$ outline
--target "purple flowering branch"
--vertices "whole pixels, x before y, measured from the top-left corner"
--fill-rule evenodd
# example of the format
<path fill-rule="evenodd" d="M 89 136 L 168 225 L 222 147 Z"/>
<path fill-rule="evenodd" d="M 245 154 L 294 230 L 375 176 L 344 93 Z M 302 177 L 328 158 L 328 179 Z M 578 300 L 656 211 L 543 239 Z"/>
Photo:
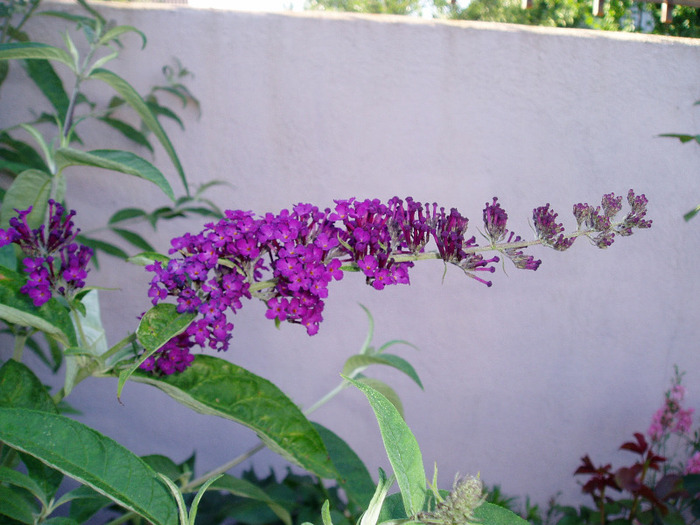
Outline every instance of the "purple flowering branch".
<path fill-rule="evenodd" d="M 439 259 L 459 267 L 470 277 L 488 286 L 493 283 L 480 276 L 485 272 L 493 273 L 500 256 L 485 258 L 482 252 L 497 251 L 520 269 L 537 270 L 541 262 L 522 250 L 540 244 L 562 251 L 570 247 L 579 236 L 587 236 L 597 247 L 606 248 L 612 244 L 616 235 L 631 235 L 634 228 L 649 228 L 652 222 L 645 219 L 647 198 L 630 190 L 627 197 L 630 210 L 621 221 L 613 220 L 622 208 L 622 197 L 606 194 L 599 207 L 577 203 L 572 209 L 578 225 L 577 231 L 567 234 L 548 203 L 532 211 L 536 240 L 526 241 L 507 228 L 508 215 L 495 198 L 483 210 L 484 236 L 488 242 L 482 246 L 467 233 L 469 222 L 455 207 L 448 211 L 436 204 L 422 204 L 409 197 L 404 200 L 395 197 L 384 203 L 378 200 L 336 200 L 334 208 L 322 210 L 310 204 L 298 204 L 292 209 L 258 217 L 249 211 L 227 211 L 219 222 L 206 224 L 203 231 L 172 239 L 171 260 L 149 264 L 146 269 L 154 274 L 148 293 L 154 305 L 170 297 L 175 298 L 178 313 L 196 313 L 197 317 L 188 328 L 143 363 L 142 368 L 168 374 L 184 370 L 194 360 L 189 350 L 196 345 L 222 351 L 228 349 L 234 326 L 227 318 L 227 312 L 236 313 L 242 306 L 242 300 L 257 297 L 267 304 L 266 317 L 279 323 L 284 321 L 303 325 L 311 336 L 318 332 L 330 282 L 342 279 L 344 271 L 352 270 L 364 274 L 366 283 L 378 290 L 397 284 L 409 284 L 409 271 L 418 260 Z M 436 249 L 426 251 L 431 242 Z"/>

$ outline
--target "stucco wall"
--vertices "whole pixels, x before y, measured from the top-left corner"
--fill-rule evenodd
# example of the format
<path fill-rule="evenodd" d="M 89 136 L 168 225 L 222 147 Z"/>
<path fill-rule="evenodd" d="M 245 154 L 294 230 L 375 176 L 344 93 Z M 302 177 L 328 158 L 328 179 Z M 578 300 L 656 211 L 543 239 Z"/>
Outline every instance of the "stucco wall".
<path fill-rule="evenodd" d="M 425 393 L 392 371 L 375 372 L 395 385 L 405 402 L 406 417 L 421 444 L 428 471 L 437 461 L 442 485 L 449 486 L 455 473 L 480 473 L 487 483 L 500 483 L 507 492 L 543 502 L 560 490 L 563 502 L 579 496 L 573 472 L 583 454 L 620 464 L 630 457 L 615 449 L 635 431 L 645 431 L 677 364 L 686 371 L 691 404 L 700 405 L 700 372 L 697 265 L 700 219 L 684 224 L 682 214 L 700 200 L 700 147 L 657 137 L 662 132 L 700 132 L 700 67 L 700 43 L 684 39 L 473 23 L 450 23 L 406 18 L 316 14 L 259 14 L 158 6 L 144 7 L 99 5 L 108 18 L 138 27 L 149 36 L 146 51 L 140 51 L 138 37 L 125 36 L 122 57 L 110 65 L 142 91 L 160 80 L 159 68 L 176 57 L 196 75 L 187 85 L 202 102 L 200 119 L 191 108 L 182 111 L 187 131 L 167 127 L 189 176 L 196 184 L 219 178 L 231 184 L 210 194 L 220 207 L 274 212 L 303 200 L 329 207 L 335 198 L 408 196 L 461 209 L 478 229 L 483 204 L 496 194 L 509 214 L 511 229 L 528 237 L 531 209 L 549 201 L 569 228 L 575 224 L 569 210 L 574 202 L 596 203 L 604 192 L 626 193 L 629 187 L 648 195 L 654 227 L 601 251 L 580 241 L 570 251 L 532 250 L 544 263 L 536 273 L 518 271 L 507 265 L 490 290 L 463 275 L 436 262 L 417 265 L 410 286 L 376 292 L 351 273 L 332 287 L 320 333 L 310 339 L 295 325 L 275 330 L 260 304 L 248 304 L 236 318 L 233 345 L 226 357 L 276 382 L 305 407 L 335 385 L 344 359 L 361 346 L 367 323 L 358 301 L 376 316 L 376 343 L 402 337 L 422 349 L 405 351 L 424 381 Z M 224 462 L 256 443 L 253 434 L 227 422 L 192 415 L 165 396 L 136 384 L 127 386 L 121 407 L 111 380 L 89 380 L 79 386 L 69 400 L 85 414 L 80 418 L 142 454 L 160 452 L 182 461 L 196 448 L 200 470 Z M 165 202 L 147 184 L 121 175 L 75 170 L 68 178 L 70 200 L 85 231 L 104 222 L 113 211 L 128 204 L 151 209 Z M 114 342 L 136 326 L 136 315 L 148 307 L 144 272 L 102 259 L 103 271 L 91 273 L 91 283 L 124 288 L 103 294 L 105 323 Z M 387 464 L 372 413 L 361 393 L 348 391 L 315 418 L 347 439 L 373 471 Z M 15 124 L 39 98 L 16 67 L 0 98 L 0 126 Z M 118 137 L 96 130 L 84 135 L 91 146 L 126 146 Z M 28 31 L 51 39 L 61 21 L 35 18 Z M 173 224 L 162 231 L 169 236 L 202 228 L 198 220 Z M 253 459 L 259 472 L 283 463 L 268 452 Z M 169 174 L 173 171 L 163 151 L 156 151 L 155 163 Z M 107 101 L 110 92 L 94 90 L 95 96 Z M 167 248 L 165 235 L 157 246 Z"/>

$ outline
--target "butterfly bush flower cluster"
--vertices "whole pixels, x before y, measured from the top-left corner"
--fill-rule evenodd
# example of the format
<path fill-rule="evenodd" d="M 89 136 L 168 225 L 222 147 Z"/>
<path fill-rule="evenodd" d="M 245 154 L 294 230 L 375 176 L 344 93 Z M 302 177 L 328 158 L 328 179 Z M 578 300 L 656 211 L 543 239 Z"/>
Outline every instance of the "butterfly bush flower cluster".
<path fill-rule="evenodd" d="M 242 308 L 243 299 L 259 298 L 267 304 L 266 317 L 279 323 L 284 321 L 304 326 L 310 336 L 316 334 L 323 319 L 324 304 L 331 282 L 342 279 L 345 270 L 361 271 L 367 284 L 380 291 L 390 285 L 409 284 L 409 272 L 416 260 L 441 259 L 458 267 L 475 280 L 488 286 L 493 283 L 482 276 L 494 272 L 500 256 L 484 257 L 483 252 L 495 251 L 512 261 L 517 268 L 536 270 L 541 262 L 522 250 L 533 244 L 544 244 L 560 250 L 569 247 L 578 235 L 599 235 L 630 234 L 633 227 L 646 228 L 652 223 L 642 219 L 646 212 L 646 198 L 630 192 L 628 199 L 633 209 L 622 223 L 614 223 L 611 203 L 621 203 L 612 193 L 603 199 L 602 212 L 585 204 L 574 205 L 574 213 L 579 223 L 579 231 L 566 236 L 549 205 L 534 210 L 533 217 L 537 240 L 526 241 L 506 228 L 508 216 L 496 198 L 483 209 L 485 246 L 479 246 L 475 235 L 468 234 L 469 221 L 455 208 L 448 210 L 435 204 L 423 204 L 409 197 L 402 199 L 395 197 L 385 203 L 379 200 L 337 199 L 333 208 L 322 209 L 302 202 L 289 210 L 257 216 L 249 211 L 227 211 L 219 222 L 206 224 L 202 231 L 173 239 L 169 260 L 156 261 L 145 268 L 153 274 L 148 293 L 154 305 L 169 298 L 175 299 L 178 312 L 197 315 L 185 332 L 143 363 L 142 368 L 166 374 L 184 369 L 191 361 L 188 350 L 195 345 L 221 351 L 229 347 L 234 325 L 226 315 Z M 434 245 L 433 251 L 425 251 L 429 245 Z"/>
<path fill-rule="evenodd" d="M 0 230 L 0 247 L 13 243 L 19 245 L 26 256 L 23 260 L 24 270 L 28 275 L 27 283 L 20 290 L 31 298 L 35 306 L 39 307 L 51 299 L 53 293 L 69 297 L 77 290 L 85 286 L 89 263 L 93 253 L 90 248 L 75 242 L 80 229 L 74 229 L 73 218 L 76 212 L 72 210 L 67 213 L 61 204 L 53 200 L 48 201 L 48 223 L 36 229 L 31 229 L 27 222 L 27 217 L 33 211 L 31 207 L 23 211 L 16 210 L 18 215 L 9 220 L 9 228 Z"/>

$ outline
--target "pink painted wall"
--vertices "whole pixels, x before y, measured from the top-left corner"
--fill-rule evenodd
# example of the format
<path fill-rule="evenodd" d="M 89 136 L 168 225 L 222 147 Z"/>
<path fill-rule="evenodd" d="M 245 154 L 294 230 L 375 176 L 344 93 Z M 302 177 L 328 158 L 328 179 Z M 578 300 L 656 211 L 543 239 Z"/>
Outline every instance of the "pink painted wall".
<path fill-rule="evenodd" d="M 677 364 L 686 371 L 691 404 L 700 405 L 700 334 L 697 269 L 700 219 L 684 224 L 681 215 L 700 200 L 700 147 L 656 137 L 663 132 L 699 132 L 700 42 L 650 36 L 401 18 L 304 13 L 260 14 L 167 7 L 102 4 L 98 6 L 108 18 L 143 29 L 150 39 L 143 53 L 137 37 L 125 36 L 126 49 L 112 67 L 143 91 L 160 80 L 159 68 L 176 57 L 196 75 L 188 85 L 202 103 L 201 119 L 190 108 L 183 111 L 187 132 L 168 126 L 189 177 L 197 184 L 220 178 L 231 184 L 210 194 L 220 207 L 274 212 L 303 200 L 329 207 L 335 198 L 408 196 L 460 209 L 478 230 L 483 204 L 496 195 L 509 213 L 512 229 L 526 237 L 532 235 L 527 221 L 533 207 L 550 202 L 570 229 L 572 203 L 597 202 L 603 193 L 636 190 L 648 196 L 654 227 L 600 251 L 581 240 L 567 253 L 533 249 L 544 262 L 536 274 L 505 267 L 490 290 L 449 267 L 443 283 L 443 266 L 437 262 L 420 264 L 413 273 L 411 286 L 376 292 L 351 273 L 332 288 L 320 334 L 310 338 L 295 325 L 274 329 L 261 304 L 248 304 L 237 317 L 233 345 L 226 357 L 278 383 L 298 403 L 307 406 L 336 384 L 344 359 L 361 346 L 367 325 L 359 301 L 376 316 L 376 343 L 402 337 L 422 349 L 405 351 L 424 381 L 425 393 L 391 370 L 375 372 L 395 386 L 404 400 L 407 419 L 421 444 L 428 471 L 437 461 L 442 485 L 449 486 L 455 473 L 476 473 L 514 495 L 528 494 L 541 503 L 560 490 L 565 502 L 579 497 L 573 473 L 582 454 L 619 464 L 630 457 L 615 450 L 636 431 L 645 431 Z M 165 396 L 137 384 L 127 385 L 123 407 L 115 401 L 116 382 L 93 379 L 78 386 L 71 402 L 85 413 L 82 419 L 140 453 L 166 453 L 182 461 L 196 448 L 200 469 L 208 469 L 248 449 L 256 437 L 233 424 L 190 414 Z M 77 170 L 68 175 L 70 205 L 77 208 L 84 231 L 103 223 L 113 211 L 128 204 L 150 209 L 165 202 L 148 184 L 121 175 Z M 373 471 L 387 464 L 372 412 L 361 394 L 349 390 L 317 413 L 316 419 L 346 438 Z M 148 307 L 144 272 L 103 260 L 104 271 L 91 274 L 92 284 L 123 287 L 121 291 L 103 294 L 103 314 L 112 342 L 136 327 L 136 315 Z M 0 98 L 0 126 L 17 123 L 38 98 L 16 67 Z M 168 226 L 157 246 L 167 250 L 167 236 L 202 228 L 194 219 Z M 124 147 L 120 139 L 97 130 L 84 136 L 96 147 Z M 61 22 L 36 18 L 30 34 L 52 34 Z M 269 464 L 284 464 L 269 452 L 253 460 L 262 475 Z M 157 150 L 154 163 L 172 175 L 166 155 Z M 95 91 L 105 101 L 111 94 Z"/>

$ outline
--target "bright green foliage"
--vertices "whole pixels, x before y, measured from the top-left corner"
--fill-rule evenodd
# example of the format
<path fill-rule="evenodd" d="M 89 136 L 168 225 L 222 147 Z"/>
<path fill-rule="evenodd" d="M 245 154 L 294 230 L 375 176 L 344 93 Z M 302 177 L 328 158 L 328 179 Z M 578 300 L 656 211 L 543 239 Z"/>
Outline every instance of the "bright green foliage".
<path fill-rule="evenodd" d="M 419 14 L 422 8 L 422 4 L 421 0 L 308 0 L 307 9 L 337 11 L 343 11 L 359 13 L 388 14 L 404 15 Z"/>

